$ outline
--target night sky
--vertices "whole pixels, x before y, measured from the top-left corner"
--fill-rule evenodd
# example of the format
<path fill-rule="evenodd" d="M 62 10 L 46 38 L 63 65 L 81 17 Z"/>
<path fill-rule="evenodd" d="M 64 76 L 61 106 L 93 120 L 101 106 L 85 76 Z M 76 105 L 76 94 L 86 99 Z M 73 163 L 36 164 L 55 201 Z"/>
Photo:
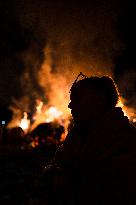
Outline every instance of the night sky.
<path fill-rule="evenodd" d="M 81 3 L 69 1 L 65 4 L 63 1 L 23 0 L 18 1 L 14 0 L 2 0 L 0 3 L 0 106 L 9 106 L 13 98 L 18 99 L 23 96 L 29 95 L 30 97 L 35 99 L 38 94 L 43 95 L 43 90 L 38 83 L 37 76 L 36 74 L 44 59 L 44 49 L 51 40 L 53 43 L 53 49 L 58 49 L 58 44 L 61 38 L 61 47 L 64 47 L 70 50 L 73 59 L 78 62 L 82 58 L 83 60 L 91 58 L 96 59 L 99 57 L 107 66 L 103 69 L 109 69 L 108 65 L 112 64 L 111 68 L 114 78 L 118 85 L 123 96 L 127 99 L 127 103 L 134 107 L 136 106 L 136 51 L 135 53 L 136 45 L 136 5 L 135 1 L 111 0 L 95 0 Z M 23 84 L 21 80 L 24 72 L 28 72 L 31 78 Z M 58 72 L 54 64 L 53 72 Z M 30 92 L 33 88 L 34 92 Z M 57 63 L 57 58 L 55 54 L 56 59 Z"/>

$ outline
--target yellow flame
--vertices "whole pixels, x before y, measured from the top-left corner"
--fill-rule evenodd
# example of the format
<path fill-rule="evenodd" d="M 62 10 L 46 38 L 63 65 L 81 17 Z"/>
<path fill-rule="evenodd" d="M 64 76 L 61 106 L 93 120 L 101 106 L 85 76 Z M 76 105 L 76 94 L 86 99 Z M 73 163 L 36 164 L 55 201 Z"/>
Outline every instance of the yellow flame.
<path fill-rule="evenodd" d="M 129 114 L 127 113 L 127 109 L 124 105 L 123 102 L 123 98 L 120 97 L 118 102 L 116 106 L 117 107 L 121 107 L 124 113 L 124 116 L 127 116 L 129 119 Z"/>
<path fill-rule="evenodd" d="M 66 112 L 64 112 L 56 106 L 52 106 L 48 104 L 48 105 L 43 103 L 40 99 L 36 100 L 37 105 L 36 106 L 36 111 L 34 115 L 33 116 L 33 122 L 34 120 L 33 124 L 32 124 L 30 129 L 32 130 L 41 123 L 45 123 L 52 122 L 56 121 L 57 122 L 61 125 L 64 126 L 65 132 L 66 134 L 67 132 L 67 131 L 69 123 L 69 116 L 64 113 Z"/>
<path fill-rule="evenodd" d="M 27 112 L 24 112 L 24 117 L 22 118 L 19 126 L 25 131 L 26 129 L 27 131 L 30 125 L 30 119 L 29 121 Z"/>
<path fill-rule="evenodd" d="M 43 102 L 38 99 L 37 102 L 37 106 L 36 107 L 37 113 L 41 113 L 42 111 L 43 106 Z"/>
<path fill-rule="evenodd" d="M 56 120 L 62 117 L 63 113 L 62 111 L 58 110 L 55 106 L 51 106 L 45 113 L 45 114 L 47 118 L 44 120 L 47 122 L 51 122 Z"/>
<path fill-rule="evenodd" d="M 125 100 L 121 97 L 120 97 L 118 102 L 117 107 L 121 107 L 124 113 L 124 116 L 127 116 L 130 121 L 134 123 L 136 123 L 136 113 L 134 109 L 125 105 L 123 104 L 125 104 Z"/>

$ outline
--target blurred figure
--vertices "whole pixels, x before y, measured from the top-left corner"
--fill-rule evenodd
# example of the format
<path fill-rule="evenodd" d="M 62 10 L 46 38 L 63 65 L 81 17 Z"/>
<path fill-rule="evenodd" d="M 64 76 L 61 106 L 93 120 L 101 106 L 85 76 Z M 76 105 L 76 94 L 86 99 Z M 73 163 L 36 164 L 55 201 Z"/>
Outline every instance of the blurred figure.
<path fill-rule="evenodd" d="M 13 127 L 15 128 L 8 129 L 8 143 L 11 144 L 18 145 L 19 146 L 23 145 L 24 136 L 25 134 L 22 128 L 20 127 Z"/>
<path fill-rule="evenodd" d="M 30 133 L 32 139 L 38 139 L 38 143 L 37 146 L 39 146 L 50 144 L 58 145 L 59 144 L 61 139 L 61 135 L 65 132 L 64 129 L 64 127 L 59 124 L 54 122 L 49 122 L 51 123 L 42 123 L 37 126 L 31 133 L 31 135 Z"/>
<path fill-rule="evenodd" d="M 106 76 L 101 77 L 95 77 L 85 78 L 73 84 L 70 91 L 70 101 L 69 105 L 73 118 L 74 123 L 72 128 L 62 146 L 58 150 L 52 163 L 52 167 L 56 166 L 56 170 L 61 170 L 59 176 L 54 176 L 54 189 L 61 191 L 61 199 L 57 204 L 82 204 L 86 205 L 91 204 L 105 204 L 109 205 L 126 204 L 132 205 L 136 204 L 136 129 L 129 122 L 127 117 L 125 117 L 121 108 L 116 107 L 119 96 L 117 88 L 115 84 L 111 78 Z"/>

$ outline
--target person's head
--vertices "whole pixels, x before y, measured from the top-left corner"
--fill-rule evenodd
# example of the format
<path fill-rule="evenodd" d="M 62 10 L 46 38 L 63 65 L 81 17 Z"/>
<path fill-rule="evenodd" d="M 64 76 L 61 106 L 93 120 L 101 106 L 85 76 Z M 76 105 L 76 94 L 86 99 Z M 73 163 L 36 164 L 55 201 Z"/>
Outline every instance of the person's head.
<path fill-rule="evenodd" d="M 87 121 L 93 119 L 95 120 L 105 113 L 113 109 L 116 105 L 118 101 L 119 96 L 118 95 L 118 91 L 116 86 L 114 82 L 111 78 L 107 76 L 102 76 L 104 77 L 94 77 L 86 78 L 74 83 L 71 88 L 70 93 L 70 100 L 69 107 L 71 110 L 72 115 L 74 120 L 76 121 L 77 120 L 83 122 L 83 121 Z"/>

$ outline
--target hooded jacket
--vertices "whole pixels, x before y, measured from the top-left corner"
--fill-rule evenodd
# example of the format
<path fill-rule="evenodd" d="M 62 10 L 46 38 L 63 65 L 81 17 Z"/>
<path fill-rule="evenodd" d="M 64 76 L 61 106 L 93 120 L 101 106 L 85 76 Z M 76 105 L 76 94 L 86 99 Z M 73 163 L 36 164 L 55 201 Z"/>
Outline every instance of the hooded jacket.
<path fill-rule="evenodd" d="M 124 116 L 123 111 L 119 108 L 115 108 L 106 114 L 98 123 L 92 131 L 89 126 L 82 128 L 75 125 L 68 135 L 64 143 L 56 154 L 55 162 L 63 169 L 65 174 L 69 177 L 69 189 L 71 189 L 71 195 L 69 191 L 69 193 L 74 199 L 74 204 L 81 204 L 88 205 L 92 204 L 96 205 L 101 204 L 106 204 L 110 205 L 114 204 L 127 204 L 132 205 L 136 204 L 136 130 L 134 126 L 130 124 L 128 118 Z"/>

